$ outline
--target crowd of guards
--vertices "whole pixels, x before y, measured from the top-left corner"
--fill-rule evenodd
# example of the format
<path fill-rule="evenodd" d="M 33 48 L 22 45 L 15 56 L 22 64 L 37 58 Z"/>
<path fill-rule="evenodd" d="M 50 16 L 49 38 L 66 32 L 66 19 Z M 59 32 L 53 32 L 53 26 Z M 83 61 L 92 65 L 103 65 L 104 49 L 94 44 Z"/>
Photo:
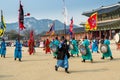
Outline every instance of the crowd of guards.
<path fill-rule="evenodd" d="M 110 60 L 114 59 L 113 58 L 112 53 L 110 47 L 110 42 L 108 37 L 106 37 L 103 39 L 99 40 L 98 38 L 94 38 L 91 40 L 88 39 L 86 35 L 82 40 L 75 40 L 74 36 L 71 40 L 68 41 L 63 35 L 58 41 L 58 37 L 57 37 L 47 44 L 46 43 L 47 47 L 44 49 L 47 50 L 49 46 L 49 49 L 52 49 L 49 51 L 47 51 L 51 53 L 52 51 L 54 58 L 58 59 L 57 60 L 57 65 L 56 63 L 55 68 L 56 72 L 60 66 L 61 67 L 65 68 L 65 72 L 69 73 L 68 68 L 69 67 L 68 62 L 69 57 L 77 57 L 75 56 L 79 57 L 79 55 L 82 59 L 82 62 L 86 62 L 84 61 L 89 60 L 93 63 L 93 60 L 92 53 L 99 53 L 101 52 L 102 54 L 101 59 L 106 59 L 104 58 L 110 57 Z M 104 45 L 103 48 L 100 49 L 100 48 L 104 43 L 105 47 Z M 84 46 L 85 47 L 80 47 L 80 46 Z M 104 49 L 106 50 L 108 51 L 104 51 Z M 100 50 L 102 49 L 102 51 Z M 81 52 L 81 56 L 80 54 Z"/>
<path fill-rule="evenodd" d="M 74 56 L 80 57 L 82 58 L 82 62 L 85 62 L 86 60 L 90 60 L 92 63 L 93 61 L 92 53 L 98 53 L 102 52 L 103 53 L 101 59 L 106 59 L 104 58 L 110 57 L 110 60 L 114 59 L 113 58 L 112 53 L 110 47 L 110 42 L 108 37 L 104 37 L 106 38 L 100 40 L 96 38 L 94 38 L 91 40 L 88 39 L 86 35 L 82 40 L 77 41 L 74 37 L 70 40 L 68 41 L 63 35 L 59 40 L 58 37 L 57 37 L 51 41 L 48 39 L 47 38 L 45 42 L 44 43 L 44 49 L 46 54 L 51 53 L 49 54 L 53 53 L 53 57 L 58 60 L 57 61 L 57 62 L 55 66 L 55 70 L 58 71 L 59 66 L 60 67 L 64 68 L 66 73 L 69 73 L 68 69 L 69 67 L 68 59 L 71 57 L 76 57 Z M 18 59 L 20 62 L 22 58 L 22 44 L 19 39 L 17 39 L 15 45 L 14 56 L 14 60 L 16 60 Z M 2 39 L 0 51 L 1 57 L 6 57 L 6 48 L 5 41 L 6 40 Z M 28 43 L 29 44 L 29 49 L 28 51 L 30 55 L 33 53 L 34 53 L 34 42 L 33 45 L 30 45 L 31 44 L 30 41 L 31 43 L 30 39 Z M 105 47 L 107 50 L 108 51 L 104 52 L 104 46 L 102 51 L 99 50 L 100 45 L 105 45 Z M 81 56 L 80 54 L 81 52 Z"/>

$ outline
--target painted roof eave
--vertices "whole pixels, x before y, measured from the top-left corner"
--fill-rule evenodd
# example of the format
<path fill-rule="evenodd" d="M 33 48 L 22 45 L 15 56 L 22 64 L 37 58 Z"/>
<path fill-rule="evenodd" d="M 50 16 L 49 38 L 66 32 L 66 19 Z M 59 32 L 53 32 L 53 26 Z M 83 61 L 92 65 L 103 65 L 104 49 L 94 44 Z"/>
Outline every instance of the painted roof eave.
<path fill-rule="evenodd" d="M 113 5 L 107 6 L 103 6 L 97 9 L 95 9 L 91 11 L 83 12 L 82 15 L 88 16 L 88 17 L 92 14 L 96 12 L 98 12 L 98 15 L 105 13 L 108 13 L 116 10 L 120 8 L 120 3 L 118 3 Z"/>

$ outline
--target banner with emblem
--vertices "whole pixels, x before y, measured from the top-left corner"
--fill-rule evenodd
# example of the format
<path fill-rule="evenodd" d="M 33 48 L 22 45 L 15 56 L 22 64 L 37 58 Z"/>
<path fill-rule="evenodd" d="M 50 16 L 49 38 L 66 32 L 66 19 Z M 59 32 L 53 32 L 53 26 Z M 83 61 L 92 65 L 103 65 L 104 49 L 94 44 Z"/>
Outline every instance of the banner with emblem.
<path fill-rule="evenodd" d="M 1 12 L 1 20 L 0 33 L 0 37 L 2 37 L 3 36 L 6 29 L 6 24 L 4 20 L 3 13 L 2 9 Z"/>
<path fill-rule="evenodd" d="M 96 30 L 97 28 L 97 12 L 95 13 L 93 13 L 88 19 L 85 25 L 86 32 L 87 31 L 92 30 Z"/>

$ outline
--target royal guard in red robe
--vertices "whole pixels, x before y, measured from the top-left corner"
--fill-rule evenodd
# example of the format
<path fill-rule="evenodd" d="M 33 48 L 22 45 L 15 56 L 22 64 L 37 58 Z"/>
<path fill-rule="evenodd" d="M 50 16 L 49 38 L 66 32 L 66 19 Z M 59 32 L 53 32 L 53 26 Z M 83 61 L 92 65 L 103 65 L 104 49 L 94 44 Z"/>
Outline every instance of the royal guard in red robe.
<path fill-rule="evenodd" d="M 33 30 L 31 30 L 30 34 L 30 38 L 28 42 L 29 49 L 29 53 L 31 56 L 32 52 L 33 54 L 35 50 L 34 47 L 35 45 L 34 41 Z"/>
<path fill-rule="evenodd" d="M 29 50 L 28 49 L 30 56 L 33 52 L 34 54 L 34 40 L 30 39 L 28 42 Z"/>
<path fill-rule="evenodd" d="M 45 42 L 45 51 L 46 55 L 48 52 L 51 53 L 49 45 L 50 45 L 50 42 L 48 38 Z"/>

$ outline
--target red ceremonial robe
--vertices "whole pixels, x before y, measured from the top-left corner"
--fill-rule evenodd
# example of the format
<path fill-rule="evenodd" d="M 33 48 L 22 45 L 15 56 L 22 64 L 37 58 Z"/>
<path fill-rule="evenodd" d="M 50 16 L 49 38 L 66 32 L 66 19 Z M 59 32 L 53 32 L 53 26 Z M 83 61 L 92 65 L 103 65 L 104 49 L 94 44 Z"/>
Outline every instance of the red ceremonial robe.
<path fill-rule="evenodd" d="M 45 43 L 45 49 L 46 55 L 49 51 L 50 53 L 50 46 L 49 48 L 50 43 L 51 42 L 47 39 Z"/>
<path fill-rule="evenodd" d="M 28 42 L 29 50 L 29 54 L 31 55 L 34 51 L 34 41 L 30 39 Z"/>

